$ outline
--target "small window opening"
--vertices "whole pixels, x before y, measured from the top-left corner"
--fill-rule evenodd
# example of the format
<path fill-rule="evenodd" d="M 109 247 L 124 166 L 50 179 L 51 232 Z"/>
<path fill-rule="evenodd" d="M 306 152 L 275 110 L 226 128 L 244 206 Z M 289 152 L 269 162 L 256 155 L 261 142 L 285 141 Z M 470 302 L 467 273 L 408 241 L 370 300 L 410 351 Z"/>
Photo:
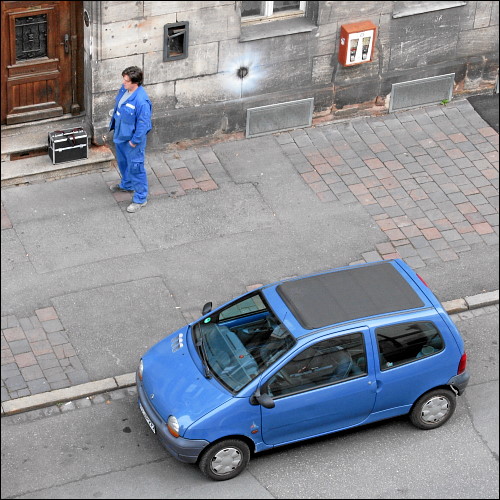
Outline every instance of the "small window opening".
<path fill-rule="evenodd" d="M 164 26 L 164 51 L 163 60 L 166 61 L 182 59 L 188 57 L 188 32 L 189 22 L 184 22 L 182 23 L 168 24 Z"/>

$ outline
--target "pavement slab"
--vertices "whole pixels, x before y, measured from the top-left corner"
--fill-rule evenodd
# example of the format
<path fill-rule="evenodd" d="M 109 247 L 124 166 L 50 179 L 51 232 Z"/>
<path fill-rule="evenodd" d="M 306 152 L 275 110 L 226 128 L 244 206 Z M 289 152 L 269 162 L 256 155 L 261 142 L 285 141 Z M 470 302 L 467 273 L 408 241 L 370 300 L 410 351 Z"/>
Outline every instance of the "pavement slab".
<path fill-rule="evenodd" d="M 16 224 L 17 230 L 21 243 L 37 272 L 41 274 L 102 260 L 118 258 L 130 253 L 140 253 L 144 251 L 142 246 L 131 229 L 119 207 L 113 206 L 104 208 L 87 211 L 69 213 L 42 219 L 36 219 Z M 126 240 L 126 245 L 122 244 Z"/>
<path fill-rule="evenodd" d="M 139 361 L 140 355 L 168 334 L 184 325 L 185 321 L 163 280 L 157 276 L 145 279 L 105 286 L 96 289 L 84 290 L 51 299 L 65 327 L 65 331 L 70 343 L 78 354 L 78 358 L 91 380 L 118 375 L 134 371 Z M 72 357 L 69 352 L 65 348 L 64 357 Z"/>
<path fill-rule="evenodd" d="M 196 243 L 201 244 L 213 238 L 222 238 L 233 233 L 253 231 L 271 226 L 276 223 L 273 213 L 263 201 L 252 184 L 239 185 L 223 186 L 219 189 L 203 193 L 199 191 L 178 200 L 164 197 L 153 200 L 154 210 L 139 212 L 129 223 L 135 235 L 139 240 L 146 251 L 169 248 Z"/>

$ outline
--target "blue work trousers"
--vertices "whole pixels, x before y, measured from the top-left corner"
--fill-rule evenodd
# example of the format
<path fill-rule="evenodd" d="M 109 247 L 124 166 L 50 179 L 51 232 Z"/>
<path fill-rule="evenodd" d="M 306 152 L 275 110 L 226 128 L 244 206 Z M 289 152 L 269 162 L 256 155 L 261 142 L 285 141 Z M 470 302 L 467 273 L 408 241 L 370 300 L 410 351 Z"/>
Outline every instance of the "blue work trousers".
<path fill-rule="evenodd" d="M 141 143 L 134 148 L 127 142 L 119 142 L 115 143 L 117 156 L 117 162 L 122 179 L 119 186 L 127 190 L 134 191 L 132 202 L 143 204 L 147 199 L 148 193 L 148 183 L 147 176 L 144 164 L 145 158 L 146 136 Z"/>

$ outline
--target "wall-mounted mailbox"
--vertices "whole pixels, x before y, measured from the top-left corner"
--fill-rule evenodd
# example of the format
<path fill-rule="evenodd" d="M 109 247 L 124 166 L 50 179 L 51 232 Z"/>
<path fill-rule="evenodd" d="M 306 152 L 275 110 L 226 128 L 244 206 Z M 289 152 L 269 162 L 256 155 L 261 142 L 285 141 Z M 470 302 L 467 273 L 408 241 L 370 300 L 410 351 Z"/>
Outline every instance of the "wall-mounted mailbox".
<path fill-rule="evenodd" d="M 376 33 L 376 27 L 371 21 L 364 21 L 341 26 L 340 41 L 340 45 L 338 55 L 339 63 L 345 66 L 349 66 L 366 63 L 372 61 L 373 50 Z"/>
<path fill-rule="evenodd" d="M 176 60 L 186 58 L 188 55 L 188 36 L 189 22 L 178 23 L 168 24 L 164 26 L 164 40 L 163 61 Z"/>

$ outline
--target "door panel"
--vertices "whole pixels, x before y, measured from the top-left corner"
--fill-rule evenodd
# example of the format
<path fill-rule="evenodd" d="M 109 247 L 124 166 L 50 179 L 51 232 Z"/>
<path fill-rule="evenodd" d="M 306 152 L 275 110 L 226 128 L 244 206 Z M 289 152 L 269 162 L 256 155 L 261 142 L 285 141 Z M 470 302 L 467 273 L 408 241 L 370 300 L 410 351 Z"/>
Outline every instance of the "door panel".
<path fill-rule="evenodd" d="M 71 40 L 76 45 L 76 24 L 74 18 L 81 2 L 54 1 L 50 2 L 2 2 L 2 123 L 13 124 L 59 116 L 75 111 L 74 102 L 76 81 L 72 77 L 72 65 L 77 52 L 75 46 L 71 47 Z"/>
<path fill-rule="evenodd" d="M 375 384 L 370 376 L 366 375 L 360 378 L 347 381 L 302 393 L 288 396 L 275 401 L 275 407 L 271 409 L 262 408 L 262 426 L 263 440 L 268 444 L 278 445 L 327 433 L 359 424 L 369 416 L 375 401 Z"/>
<path fill-rule="evenodd" d="M 373 408 L 376 397 L 376 387 L 373 369 L 372 346 L 371 339 L 365 327 L 352 332 L 344 332 L 340 335 L 326 336 L 318 342 L 313 342 L 297 353 L 292 360 L 282 363 L 263 384 L 263 391 L 274 396 L 275 407 L 270 409 L 261 408 L 263 441 L 268 444 L 278 445 L 320 435 L 360 424 L 368 418 Z"/>

